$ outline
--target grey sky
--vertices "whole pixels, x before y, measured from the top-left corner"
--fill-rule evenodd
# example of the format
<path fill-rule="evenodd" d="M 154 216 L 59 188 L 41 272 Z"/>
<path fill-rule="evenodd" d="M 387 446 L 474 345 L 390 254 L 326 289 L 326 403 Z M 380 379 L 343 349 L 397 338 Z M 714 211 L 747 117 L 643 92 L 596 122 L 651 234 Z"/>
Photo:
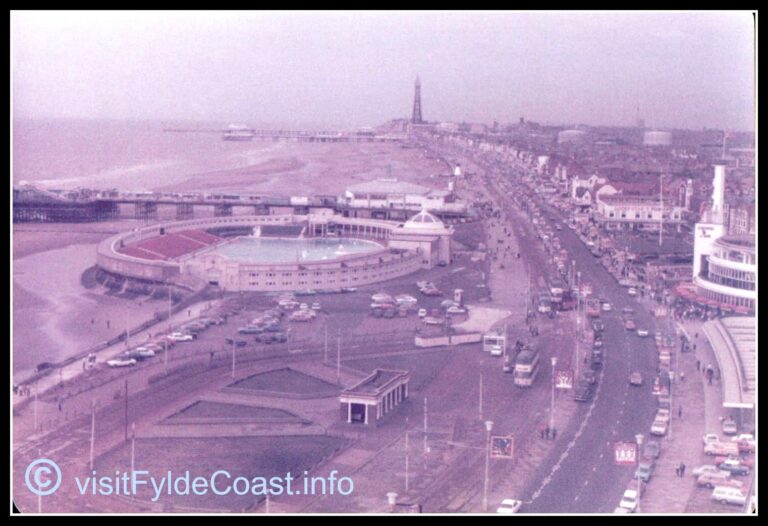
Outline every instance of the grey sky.
<path fill-rule="evenodd" d="M 514 122 L 521 116 L 541 122 L 625 125 L 634 123 L 637 103 L 647 125 L 663 127 L 754 129 L 753 19 L 750 12 L 595 12 L 376 12 L 372 13 L 196 12 L 13 12 L 12 17 L 13 104 L 16 116 L 178 119 L 350 127 L 374 125 L 396 117 L 409 117 L 416 73 L 421 75 L 424 119 L 478 122 Z"/>

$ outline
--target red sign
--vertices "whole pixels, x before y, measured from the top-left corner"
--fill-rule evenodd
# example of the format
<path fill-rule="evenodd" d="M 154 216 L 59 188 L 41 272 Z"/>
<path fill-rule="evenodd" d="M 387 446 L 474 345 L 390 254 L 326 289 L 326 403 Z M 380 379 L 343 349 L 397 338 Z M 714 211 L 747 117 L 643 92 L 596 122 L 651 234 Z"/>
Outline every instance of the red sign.
<path fill-rule="evenodd" d="M 573 370 L 555 370 L 555 387 L 561 389 L 571 389 L 573 386 Z"/>
<path fill-rule="evenodd" d="M 614 463 L 621 465 L 635 465 L 637 458 L 637 444 L 630 442 L 618 442 L 614 444 Z"/>

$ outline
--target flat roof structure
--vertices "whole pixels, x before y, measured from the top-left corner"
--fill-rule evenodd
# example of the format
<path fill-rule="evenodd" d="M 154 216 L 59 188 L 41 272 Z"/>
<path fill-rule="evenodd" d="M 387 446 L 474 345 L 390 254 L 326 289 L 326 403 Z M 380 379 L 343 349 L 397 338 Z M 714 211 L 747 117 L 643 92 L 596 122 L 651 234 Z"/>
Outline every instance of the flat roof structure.
<path fill-rule="evenodd" d="M 349 424 L 356 423 L 367 425 L 377 425 L 380 420 L 408 398 L 408 392 L 409 372 L 398 370 L 375 369 L 372 373 L 353 386 L 342 391 L 339 398 L 341 406 L 341 418 Z"/>
<path fill-rule="evenodd" d="M 714 351 L 721 373 L 723 396 L 723 406 L 729 408 L 754 409 L 756 388 L 756 321 L 754 317 L 728 317 L 703 323 L 702 329 Z"/>

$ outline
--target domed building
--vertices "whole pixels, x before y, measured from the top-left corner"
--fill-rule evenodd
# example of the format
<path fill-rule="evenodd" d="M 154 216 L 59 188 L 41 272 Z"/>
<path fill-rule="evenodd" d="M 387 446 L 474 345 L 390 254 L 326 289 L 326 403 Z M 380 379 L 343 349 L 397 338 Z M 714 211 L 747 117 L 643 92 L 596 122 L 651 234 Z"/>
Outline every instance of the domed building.
<path fill-rule="evenodd" d="M 439 264 L 448 264 L 451 260 L 451 238 L 453 234 L 453 228 L 446 225 L 438 218 L 423 208 L 420 212 L 392 230 L 389 241 L 389 246 L 393 248 L 399 248 L 407 250 L 416 250 L 422 254 L 422 266 L 429 268 Z"/>

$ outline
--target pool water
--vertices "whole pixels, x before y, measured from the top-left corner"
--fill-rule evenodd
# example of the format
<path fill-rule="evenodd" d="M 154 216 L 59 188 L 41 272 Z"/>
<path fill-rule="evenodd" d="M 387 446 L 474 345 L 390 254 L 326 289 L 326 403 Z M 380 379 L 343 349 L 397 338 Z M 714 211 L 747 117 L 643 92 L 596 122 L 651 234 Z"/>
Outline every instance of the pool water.
<path fill-rule="evenodd" d="M 382 246 L 374 242 L 364 240 L 348 238 L 319 238 L 293 239 L 241 237 L 231 242 L 220 246 L 212 251 L 238 261 L 260 263 L 288 263 L 292 262 L 332 260 L 344 256 L 356 254 L 362 254 L 379 250 Z"/>

